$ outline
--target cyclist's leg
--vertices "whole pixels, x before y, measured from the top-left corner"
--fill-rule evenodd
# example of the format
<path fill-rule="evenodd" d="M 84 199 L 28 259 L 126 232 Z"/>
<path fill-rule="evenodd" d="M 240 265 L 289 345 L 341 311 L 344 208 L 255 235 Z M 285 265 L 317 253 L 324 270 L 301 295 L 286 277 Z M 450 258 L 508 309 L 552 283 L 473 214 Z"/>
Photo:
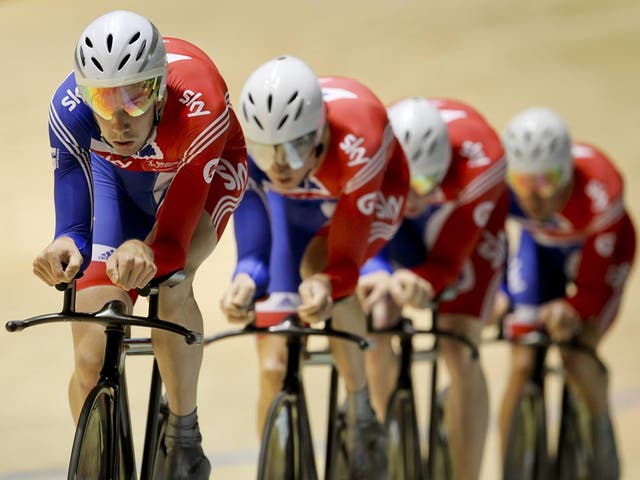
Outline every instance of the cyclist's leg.
<path fill-rule="evenodd" d="M 269 326 L 277 324 L 288 315 L 295 313 L 301 302 L 297 291 L 301 281 L 300 272 L 300 262 L 309 241 L 327 220 L 322 208 L 324 201 L 291 199 L 270 191 L 267 194 L 270 217 L 271 236 L 272 242 L 269 275 L 268 299 L 256 303 L 256 324 L 260 326 Z M 277 336 L 266 336 L 257 338 L 257 350 L 260 370 L 259 395 L 257 410 L 257 431 L 260 438 L 271 405 L 276 395 L 280 391 L 285 374 L 287 362 L 286 338 Z"/>
<path fill-rule="evenodd" d="M 330 345 L 334 361 L 347 390 L 347 403 L 346 420 L 348 428 L 347 435 L 347 444 L 351 472 L 354 478 L 386 478 L 386 442 L 383 427 L 377 419 L 370 402 L 363 352 L 354 343 L 331 339 Z M 366 336 L 366 318 L 355 295 L 351 295 L 334 303 L 332 314 L 332 327 L 361 336 Z M 301 264 L 301 273 L 303 278 L 323 269 L 327 259 L 327 237 L 321 233 L 309 243 Z"/>
<path fill-rule="evenodd" d="M 105 263 L 111 254 L 125 239 L 132 238 L 143 239 L 151 229 L 153 217 L 142 211 L 130 200 L 121 187 L 118 174 L 118 169 L 92 153 L 92 159 L 94 186 L 94 224 L 92 254 L 92 260 L 84 275 L 77 283 L 78 291 L 76 305 L 77 311 L 90 312 L 97 311 L 109 300 L 120 300 L 131 309 L 134 299 L 125 292 L 112 284 L 106 275 Z M 105 342 L 104 327 L 90 324 L 72 323 L 72 330 L 75 360 L 74 369 L 69 386 L 69 398 L 73 419 L 77 421 L 84 400 L 88 392 L 97 382 L 103 359 Z M 152 181 L 152 174 L 140 174 L 136 172 L 126 172 L 144 185 Z"/>
<path fill-rule="evenodd" d="M 513 311 L 504 325 L 506 338 L 513 339 L 538 328 L 537 306 L 547 301 L 564 296 L 567 281 L 564 271 L 566 256 L 565 252 L 552 248 L 538 246 L 528 231 L 521 230 L 517 250 L 509 262 L 506 278 L 506 285 Z M 535 365 L 535 352 L 529 347 L 513 345 L 511 353 L 511 367 L 501 406 L 499 418 L 502 456 L 505 455 L 511 421 L 515 407 L 526 383 L 531 378 Z"/>
<path fill-rule="evenodd" d="M 169 413 L 164 444 L 167 454 L 165 465 L 167 478 L 208 478 L 211 467 L 202 450 L 196 407 L 198 378 L 202 359 L 202 346 L 186 345 L 181 337 L 167 332 L 153 330 L 152 337 L 154 351 L 165 387 L 169 406 Z M 215 248 L 235 207 L 240 200 L 245 187 L 244 182 L 230 182 L 222 175 L 214 175 L 203 211 L 193 233 L 184 268 L 187 279 L 173 288 L 163 288 L 160 296 L 159 315 L 165 320 L 180 324 L 192 330 L 203 332 L 203 318 L 193 293 L 193 279 L 199 267 Z M 234 177 L 245 181 L 240 169 L 243 164 L 242 154 L 220 159 L 218 167 L 238 173 Z"/>
<path fill-rule="evenodd" d="M 389 399 L 396 385 L 399 368 L 399 359 L 397 354 L 392 347 L 392 339 L 391 335 L 381 334 L 375 334 L 368 337 L 369 341 L 373 342 L 373 347 L 365 352 L 365 363 L 371 398 L 371 402 L 379 421 L 384 422 Z"/>
<path fill-rule="evenodd" d="M 535 366 L 535 351 L 530 347 L 522 345 L 512 344 L 510 354 L 510 370 L 507 379 L 506 386 L 503 396 L 499 414 L 499 428 L 501 451 L 501 457 L 504 458 L 508 446 L 509 436 L 514 410 L 526 384 L 532 377 Z"/>
<path fill-rule="evenodd" d="M 456 478 L 473 479 L 479 476 L 488 422 L 488 392 L 486 380 L 480 361 L 472 358 L 469 348 L 453 339 L 440 338 L 440 353 L 447 367 L 451 381 L 445 407 L 445 420 L 449 437 L 450 452 Z M 457 314 L 441 313 L 439 320 L 439 328 L 464 335 L 478 345 L 479 343 L 482 324 L 477 317 Z"/>

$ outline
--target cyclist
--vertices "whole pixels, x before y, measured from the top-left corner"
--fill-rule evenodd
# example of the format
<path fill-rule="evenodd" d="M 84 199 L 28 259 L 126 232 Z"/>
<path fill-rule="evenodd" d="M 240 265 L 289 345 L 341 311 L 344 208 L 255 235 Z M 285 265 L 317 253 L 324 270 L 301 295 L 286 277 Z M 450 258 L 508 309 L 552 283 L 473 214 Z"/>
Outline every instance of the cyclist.
<path fill-rule="evenodd" d="M 331 316 L 334 327 L 360 335 L 365 335 L 365 318 L 354 295 L 361 264 L 394 235 L 402 217 L 409 180 L 406 160 L 393 135 L 384 106 L 370 90 L 355 80 L 339 77 L 319 77 L 299 58 L 284 56 L 269 60 L 250 75 L 241 92 L 239 117 L 247 140 L 250 170 L 249 188 L 234 216 L 238 261 L 232 282 L 222 301 L 222 308 L 233 322 L 253 319 L 253 301 L 268 296 L 266 300 L 256 304 L 257 323 L 263 325 L 273 324 L 296 311 L 305 322 L 321 322 Z M 357 347 L 338 340 L 331 343 L 331 349 L 347 390 L 348 445 L 353 478 L 371 479 L 386 478 L 386 455 L 383 431 L 370 406 L 363 355 Z M 284 339 L 270 336 L 257 341 L 260 369 L 259 430 L 263 426 L 269 404 L 281 386 L 286 364 L 286 344 Z"/>
<path fill-rule="evenodd" d="M 510 120 L 503 134 L 508 166 L 507 180 L 512 194 L 510 216 L 521 228 L 517 251 L 509 263 L 507 285 L 513 312 L 507 316 L 506 332 L 512 339 L 543 325 L 554 340 L 565 341 L 577 336 L 581 343 L 596 348 L 618 312 L 625 282 L 633 262 L 635 249 L 635 230 L 623 203 L 623 178 L 608 157 L 594 146 L 584 143 L 572 143 L 566 123 L 553 111 L 545 108 L 528 108 Z M 619 477 L 619 463 L 608 403 L 608 378 L 589 356 L 567 349 L 561 349 L 561 355 L 569 376 L 570 384 L 584 401 L 590 413 L 593 444 L 595 456 L 593 478 L 614 479 Z M 513 344 L 512 349 L 511 371 L 501 410 L 501 432 L 504 450 L 511 416 L 518 396 L 533 368 L 535 354 L 529 347 Z"/>
<path fill-rule="evenodd" d="M 358 291 L 364 310 L 371 315 L 375 327 L 391 326 L 398 318 L 399 308 L 407 305 L 423 309 L 446 289 L 455 291 L 454 297 L 440 302 L 439 328 L 463 334 L 478 343 L 483 324 L 499 285 L 506 254 L 504 223 L 508 208 L 508 196 L 504 178 L 505 164 L 499 136 L 481 114 L 466 104 L 450 99 L 430 99 L 412 96 L 390 106 L 389 115 L 395 134 L 403 148 L 410 165 L 411 185 L 404 221 L 395 237 L 363 268 Z M 451 385 L 445 408 L 451 455 L 456 478 L 473 479 L 479 476 L 488 421 L 488 395 L 486 381 L 480 362 L 472 359 L 469 349 L 460 343 L 442 338 L 441 351 L 451 377 Z M 398 364 L 388 337 L 376 339 L 376 349 L 367 353 L 367 366 L 378 415 L 384 417 L 390 392 L 396 380 Z"/>
<path fill-rule="evenodd" d="M 136 297 L 134 289 L 145 285 L 153 278 L 184 267 L 188 279 L 161 295 L 160 316 L 168 320 L 202 332 L 202 318 L 193 294 L 192 281 L 197 268 L 213 250 L 245 188 L 247 179 L 246 152 L 241 128 L 231 108 L 225 82 L 212 61 L 198 47 L 177 38 L 162 38 L 154 25 L 146 18 L 129 11 L 112 11 L 92 21 L 77 41 L 73 71 L 56 90 L 50 106 L 49 127 L 54 167 L 56 221 L 55 238 L 34 260 L 34 272 L 49 285 L 70 281 L 81 272 L 85 274 L 78 282 L 77 310 L 94 312 L 109 300 L 121 300 L 131 309 Z M 196 410 L 197 381 L 202 357 L 202 347 L 186 346 L 182 338 L 154 330 L 153 345 L 167 393 L 170 411 L 164 447 L 167 451 L 166 478 L 209 479 L 210 465 L 202 450 Z M 76 323 L 72 325 L 75 365 L 69 388 L 69 397 L 73 418 L 77 421 L 84 398 L 98 378 L 103 355 L 104 336 L 102 327 Z"/>

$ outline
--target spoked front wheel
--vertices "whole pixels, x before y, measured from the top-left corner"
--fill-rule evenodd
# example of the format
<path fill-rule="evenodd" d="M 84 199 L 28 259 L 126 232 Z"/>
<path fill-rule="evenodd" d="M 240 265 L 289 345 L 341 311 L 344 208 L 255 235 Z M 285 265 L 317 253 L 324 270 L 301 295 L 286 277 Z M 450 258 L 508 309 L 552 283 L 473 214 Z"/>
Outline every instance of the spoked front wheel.
<path fill-rule="evenodd" d="M 556 480 L 589 480 L 590 476 L 590 468 L 592 456 L 592 447 L 590 439 L 589 419 L 587 414 L 580 408 L 585 409 L 571 393 L 565 384 L 562 402 L 562 414 L 556 459 Z"/>
<path fill-rule="evenodd" d="M 412 393 L 407 390 L 396 390 L 390 399 L 387 411 L 385 425 L 387 434 L 389 467 L 389 478 L 396 480 L 410 480 L 422 478 L 421 458 L 414 400 Z"/>
<path fill-rule="evenodd" d="M 307 441 L 305 432 L 301 428 L 301 415 L 305 415 L 305 412 L 301 412 L 298 403 L 298 397 L 282 392 L 277 395 L 272 404 L 268 414 L 263 433 L 258 466 L 258 480 L 291 480 L 316 479 L 315 466 L 309 462 L 307 455 L 312 454 L 312 445 L 302 445 Z"/>
<path fill-rule="evenodd" d="M 548 478 L 548 464 L 544 399 L 542 391 L 539 387 L 533 384 L 528 384 L 521 395 L 514 410 L 509 431 L 503 468 L 503 480 L 543 480 Z"/>
<path fill-rule="evenodd" d="M 448 435 L 445 423 L 444 414 L 444 409 L 448 393 L 448 389 L 444 389 L 437 397 L 436 403 L 431 411 L 434 416 L 434 431 L 430 432 L 428 466 L 429 478 L 432 480 L 451 480 L 453 477 L 453 472 L 448 441 Z"/>
<path fill-rule="evenodd" d="M 103 480 L 111 480 L 116 477 L 115 468 L 116 446 L 116 421 L 114 396 L 111 388 L 104 386 L 94 388 L 89 394 L 83 407 L 76 430 L 68 474 L 68 480 L 84 480 L 88 479 Z"/>

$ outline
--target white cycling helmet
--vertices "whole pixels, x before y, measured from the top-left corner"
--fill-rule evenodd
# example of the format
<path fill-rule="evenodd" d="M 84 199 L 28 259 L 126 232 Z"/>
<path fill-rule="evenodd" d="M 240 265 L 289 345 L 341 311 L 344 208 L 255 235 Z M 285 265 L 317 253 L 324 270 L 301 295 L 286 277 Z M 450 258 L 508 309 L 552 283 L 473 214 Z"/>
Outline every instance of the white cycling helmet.
<path fill-rule="evenodd" d="M 313 132 L 317 134 L 315 141 L 319 140 L 325 119 L 325 109 L 321 88 L 316 75 L 307 64 L 294 56 L 281 56 L 265 63 L 252 73 L 243 87 L 240 98 L 240 119 L 245 136 L 252 141 L 266 145 L 276 145 L 292 141 Z"/>
<path fill-rule="evenodd" d="M 74 68 L 76 81 L 79 86 L 87 86 L 99 88 L 123 86 L 155 78 L 160 78 L 159 98 L 163 96 L 166 88 L 167 62 L 167 54 L 161 35 L 154 25 L 146 18 L 133 12 L 118 10 L 106 14 L 96 19 L 85 29 L 77 43 L 74 59 Z"/>
<path fill-rule="evenodd" d="M 555 112 L 546 108 L 534 107 L 522 111 L 510 120 L 503 133 L 502 139 L 506 154 L 508 170 L 517 173 L 539 175 L 557 171 L 560 176 L 560 185 L 566 185 L 573 175 L 573 159 L 571 151 L 571 141 L 568 129 L 563 120 Z"/>
<path fill-rule="evenodd" d="M 420 194 L 425 194 L 441 183 L 450 167 L 452 154 L 447 127 L 437 107 L 427 99 L 419 97 L 412 97 L 397 102 L 388 108 L 388 114 L 394 133 L 402 147 L 409 164 L 412 188 Z"/>

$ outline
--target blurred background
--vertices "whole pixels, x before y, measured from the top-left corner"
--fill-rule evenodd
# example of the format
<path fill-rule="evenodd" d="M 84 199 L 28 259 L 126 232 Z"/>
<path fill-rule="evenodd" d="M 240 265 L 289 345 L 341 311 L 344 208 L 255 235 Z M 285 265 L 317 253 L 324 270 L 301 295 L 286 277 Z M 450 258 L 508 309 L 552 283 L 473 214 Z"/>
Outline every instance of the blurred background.
<path fill-rule="evenodd" d="M 0 0 L 0 56 L 2 63 L 0 86 L 0 146 L 3 151 L 0 196 L 2 230 L 0 323 L 58 309 L 62 297 L 31 274 L 31 260 L 51 239 L 53 230 L 52 173 L 47 130 L 48 102 L 59 83 L 71 70 L 75 40 L 90 21 L 108 11 L 122 7 L 148 16 L 164 35 L 182 37 L 200 46 L 210 55 L 228 82 L 232 101 L 236 100 L 245 79 L 259 64 L 286 52 L 302 57 L 319 74 L 352 76 L 369 86 L 386 103 L 411 95 L 442 96 L 460 99 L 478 108 L 499 131 L 518 110 L 534 104 L 553 107 L 565 118 L 575 139 L 592 142 L 609 154 L 626 176 L 627 204 L 637 225 L 640 194 L 639 84 L 640 3 L 634 0 L 450 0 L 442 3 L 423 0 L 276 0 L 262 2 L 181 0 L 177 4 L 147 0 L 77 2 L 69 0 Z M 54 324 L 16 334 L 0 333 L 0 480 L 64 478 L 74 429 L 67 405 L 67 383 L 72 367 L 70 328 Z M 256 367 L 253 339 L 241 339 L 214 346 L 206 350 L 199 393 L 199 409 L 205 448 L 219 480 L 253 478 L 259 445 L 255 433 Z M 612 402 L 624 466 L 624 479 L 640 478 L 640 375 L 639 279 L 634 269 L 622 310 L 601 351 L 612 371 Z M 205 317 L 206 334 L 230 328 L 217 307 L 236 260 L 231 226 L 216 251 L 203 267 L 196 281 L 196 294 Z M 506 345 L 486 345 L 482 359 L 489 378 L 493 419 L 481 478 L 488 480 L 499 478 L 495 418 L 508 365 Z M 127 364 L 134 432 L 141 446 L 150 361 L 137 357 Z M 325 400 L 328 370 L 313 366 L 305 372 L 315 435 L 320 446 L 324 433 Z M 427 382 L 426 370 L 419 368 L 414 375 L 422 392 Z"/>

